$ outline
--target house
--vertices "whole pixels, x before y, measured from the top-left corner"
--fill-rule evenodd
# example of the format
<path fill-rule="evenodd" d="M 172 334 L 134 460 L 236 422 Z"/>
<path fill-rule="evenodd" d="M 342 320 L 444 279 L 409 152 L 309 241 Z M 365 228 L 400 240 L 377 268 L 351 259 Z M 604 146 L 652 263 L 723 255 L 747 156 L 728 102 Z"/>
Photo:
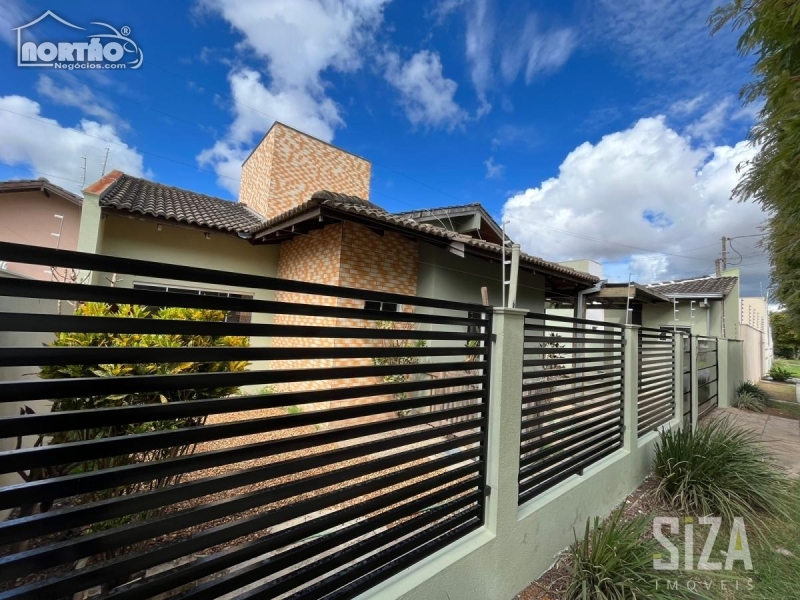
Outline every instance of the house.
<path fill-rule="evenodd" d="M 276 122 L 243 164 L 239 201 L 232 202 L 113 171 L 85 189 L 77 250 L 88 252 L 355 288 L 480 304 L 484 287 L 491 305 L 501 305 L 502 231 L 484 208 L 477 204 L 392 214 L 369 200 L 371 168 L 369 161 Z M 517 306 L 543 312 L 547 298 L 570 296 L 595 285 L 598 277 L 536 257 L 521 253 Z M 322 304 L 377 309 L 389 313 L 407 309 L 391 302 L 372 307 L 368 302 L 258 289 L 226 287 L 188 289 L 184 283 L 154 278 L 120 277 L 112 273 L 92 273 L 91 282 L 100 285 L 251 297 L 256 299 Z M 288 323 L 310 325 L 354 325 L 350 319 L 256 313 L 228 315 L 229 319 L 260 323 Z M 291 338 L 252 338 L 254 346 L 363 345 L 365 340 L 340 339 L 312 340 Z M 364 364 L 364 359 L 301 361 L 306 367 L 354 366 Z M 330 386 L 331 382 L 313 382 L 307 385 Z"/>
<path fill-rule="evenodd" d="M 74 250 L 77 248 L 80 223 L 82 198 L 52 183 L 45 178 L 30 180 L 14 180 L 0 182 L 0 241 Z M 62 279 L 69 274 L 53 272 L 40 266 L 1 262 L 0 270 L 10 274 L 40 280 L 50 280 L 55 277 Z"/>

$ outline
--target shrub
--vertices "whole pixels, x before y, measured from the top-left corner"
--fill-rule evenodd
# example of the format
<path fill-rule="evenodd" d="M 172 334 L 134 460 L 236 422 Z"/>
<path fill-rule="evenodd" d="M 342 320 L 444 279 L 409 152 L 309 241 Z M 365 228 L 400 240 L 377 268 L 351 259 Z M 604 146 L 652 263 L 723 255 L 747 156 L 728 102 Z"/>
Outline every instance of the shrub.
<path fill-rule="evenodd" d="M 748 393 L 762 401 L 766 401 L 769 400 L 769 395 L 755 383 L 748 381 L 743 381 L 738 384 L 735 391 L 737 397 L 743 393 Z"/>
<path fill-rule="evenodd" d="M 381 340 L 381 347 L 403 351 L 405 349 L 426 347 L 427 341 L 420 339 L 399 339 L 395 338 Z M 372 363 L 376 366 L 394 366 L 415 365 L 419 363 L 420 358 L 416 356 L 394 356 L 392 357 L 372 357 Z M 415 329 L 416 324 L 408 322 L 375 321 L 376 328 L 391 331 L 397 330 L 408 331 Z M 410 380 L 411 374 L 396 374 L 383 376 L 384 383 L 404 383 Z M 402 409 L 395 412 L 399 418 L 410 415 L 410 410 Z M 394 395 L 396 400 L 405 400 L 408 393 L 400 392 Z"/>
<path fill-rule="evenodd" d="M 628 521 L 624 520 L 621 509 L 604 522 L 595 516 L 593 524 L 587 519 L 584 540 L 575 542 L 569 553 L 573 564 L 570 582 L 565 595 L 566 600 L 682 599 L 704 597 L 699 593 L 689 591 L 684 585 L 671 590 L 664 585 L 662 573 L 653 569 L 653 555 L 658 553 L 661 547 L 652 537 L 645 539 L 650 521 L 647 517 L 641 516 Z"/>
<path fill-rule="evenodd" d="M 659 479 L 656 494 L 674 508 L 684 513 L 700 515 L 719 515 L 729 524 L 736 515 L 760 522 L 762 512 L 785 514 L 788 499 L 786 477 L 775 464 L 773 456 L 762 448 L 756 436 L 751 432 L 734 428 L 728 420 L 716 420 L 701 425 L 694 431 L 689 429 L 664 431 L 655 447 L 654 473 Z"/>
<path fill-rule="evenodd" d="M 50 365 L 41 368 L 40 377 L 46 379 L 59 379 L 148 375 L 165 375 L 243 371 L 249 364 L 245 361 L 223 361 L 219 362 L 204 362 L 66 365 Z M 128 334 L 59 332 L 50 346 L 59 347 L 174 347 L 249 346 L 249 339 L 244 337 L 203 336 L 168 334 Z M 239 392 L 237 387 L 212 388 L 130 393 L 57 399 L 53 401 L 51 412 L 72 411 L 175 402 L 225 397 Z M 111 305 L 100 303 L 86 303 L 78 306 L 74 314 L 81 316 L 117 318 L 142 318 L 201 321 L 224 321 L 225 311 L 176 308 L 159 308 L 131 305 Z M 206 415 L 56 432 L 49 439 L 49 444 L 53 445 L 200 426 L 205 423 Z M 181 456 L 193 451 L 194 445 L 183 445 L 62 465 L 20 475 L 28 481 L 74 474 Z M 179 481 L 180 475 L 150 481 L 128 484 L 99 492 L 83 494 L 76 497 L 78 503 L 92 502 L 174 484 Z M 94 524 L 90 531 L 109 528 L 135 520 L 135 515 Z M 47 510 L 50 506 L 42 506 L 40 510 Z"/>
<path fill-rule="evenodd" d="M 770 377 L 775 381 L 780 382 L 785 382 L 792 378 L 792 373 L 788 370 L 780 365 L 774 364 L 771 368 L 769 372 Z"/>
<path fill-rule="evenodd" d="M 741 393 L 737 393 L 734 402 L 734 406 L 740 409 L 755 412 L 763 412 L 765 408 L 765 401 L 750 392 L 743 392 Z"/>

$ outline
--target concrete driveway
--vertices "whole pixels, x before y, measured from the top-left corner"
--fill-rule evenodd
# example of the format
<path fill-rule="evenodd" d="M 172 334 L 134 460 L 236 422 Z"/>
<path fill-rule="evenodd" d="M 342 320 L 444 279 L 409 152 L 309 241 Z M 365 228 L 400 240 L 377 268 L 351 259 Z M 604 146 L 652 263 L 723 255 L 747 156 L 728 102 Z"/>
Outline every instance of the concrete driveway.
<path fill-rule="evenodd" d="M 775 455 L 780 465 L 787 469 L 790 476 L 795 477 L 800 477 L 800 421 L 745 411 L 733 408 L 717 408 L 713 414 L 713 418 L 728 418 L 737 426 L 751 431 L 756 434 L 767 449 Z"/>

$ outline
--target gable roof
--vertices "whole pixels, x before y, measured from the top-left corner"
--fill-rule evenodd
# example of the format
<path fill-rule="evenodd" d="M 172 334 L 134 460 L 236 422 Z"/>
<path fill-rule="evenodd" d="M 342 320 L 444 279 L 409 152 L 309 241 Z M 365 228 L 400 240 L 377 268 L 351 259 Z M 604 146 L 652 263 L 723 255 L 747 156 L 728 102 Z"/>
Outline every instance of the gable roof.
<path fill-rule="evenodd" d="M 52 183 L 44 177 L 38 179 L 0 181 L 0 193 L 9 193 L 35 191 L 39 191 L 46 194 L 54 194 L 78 206 L 82 206 L 82 198 L 63 188 Z"/>
<path fill-rule="evenodd" d="M 426 223 L 419 223 L 400 214 L 391 214 L 375 204 L 357 197 L 326 191 L 320 191 L 313 194 L 310 200 L 266 221 L 250 231 L 256 241 L 283 241 L 293 234 L 286 230 L 303 220 L 319 223 L 320 209 L 325 209 L 330 214 L 337 214 L 342 218 L 361 221 L 368 225 L 383 226 L 405 233 L 449 243 L 452 249 L 457 252 L 467 249 L 499 259 L 502 249 L 501 245 L 474 238 Z M 575 281 L 590 283 L 597 283 L 600 278 L 521 252 L 520 262 L 538 270 L 560 275 Z"/>
<path fill-rule="evenodd" d="M 482 204 L 477 202 L 469 204 L 449 206 L 429 209 L 423 209 L 393 213 L 399 216 L 417 221 L 428 222 L 434 220 L 440 224 L 443 228 L 447 228 L 446 223 L 451 219 L 467 216 L 476 215 L 480 216 L 481 229 L 486 237 L 494 237 L 494 243 L 501 243 L 503 239 L 502 229 L 483 206 Z M 483 237 L 479 233 L 478 238 Z"/>
<path fill-rule="evenodd" d="M 688 279 L 649 284 L 647 287 L 659 293 L 669 297 L 673 296 L 726 297 L 733 289 L 739 277 L 724 276 L 722 277 L 708 276 L 710 277 Z"/>
<path fill-rule="evenodd" d="M 162 184 L 114 171 L 102 190 L 91 185 L 86 191 L 99 193 L 100 203 L 102 207 L 169 220 L 205 228 L 234 233 L 246 232 L 262 224 L 263 218 L 243 204 L 197 193 L 187 190 Z"/>

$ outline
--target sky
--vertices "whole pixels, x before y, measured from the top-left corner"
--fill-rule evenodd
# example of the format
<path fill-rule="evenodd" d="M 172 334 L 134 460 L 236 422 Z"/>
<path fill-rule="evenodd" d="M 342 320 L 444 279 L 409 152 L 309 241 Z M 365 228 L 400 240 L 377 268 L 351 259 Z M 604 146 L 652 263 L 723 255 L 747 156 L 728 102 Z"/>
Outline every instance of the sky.
<path fill-rule="evenodd" d="M 758 205 L 730 201 L 731 192 L 756 149 L 746 138 L 759 106 L 742 106 L 737 91 L 749 80 L 751 61 L 736 54 L 736 35 L 726 30 L 711 37 L 706 22 L 717 0 L 541 0 L 537 2 L 486 0 L 227 0 L 108 2 L 5 0 L 0 10 L 0 108 L 0 179 L 44 177 L 74 192 L 97 179 L 104 167 L 231 200 L 237 199 L 242 161 L 276 119 L 372 161 L 371 199 L 391 212 L 481 202 L 526 252 L 551 260 L 590 258 L 602 262 L 609 280 L 651 282 L 712 274 L 723 236 L 730 237 L 729 264 L 742 270 L 743 295 L 758 295 L 769 286 L 769 260 L 758 245 L 765 216 Z M 126 28 L 144 56 L 136 70 L 70 71 L 16 66 L 16 29 L 48 10 L 82 28 L 95 21 Z M 38 40 L 57 39 L 65 26 L 47 19 L 25 31 Z"/>

